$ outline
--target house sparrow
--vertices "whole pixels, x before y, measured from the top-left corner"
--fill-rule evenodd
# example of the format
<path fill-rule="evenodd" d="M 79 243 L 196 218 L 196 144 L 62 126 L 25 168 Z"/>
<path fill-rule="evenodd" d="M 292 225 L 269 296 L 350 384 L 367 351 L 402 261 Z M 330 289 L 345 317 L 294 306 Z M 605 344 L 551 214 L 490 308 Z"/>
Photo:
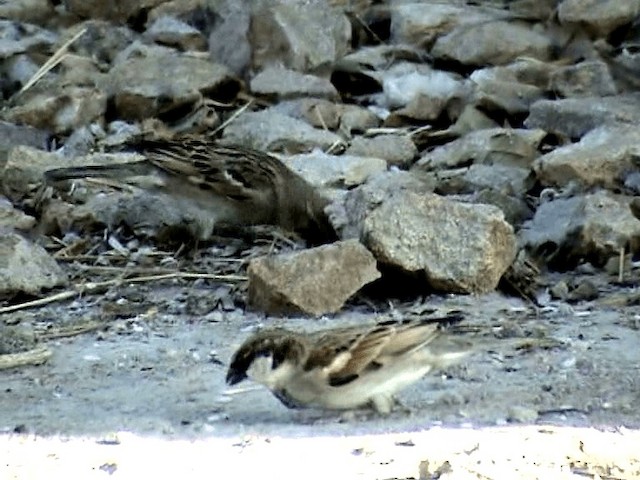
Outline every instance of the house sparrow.
<path fill-rule="evenodd" d="M 147 159 L 110 165 L 97 165 L 54 169 L 45 172 L 45 181 L 52 182 L 85 177 L 106 177 L 127 180 L 155 193 L 169 194 L 186 207 L 197 212 L 197 225 L 194 234 L 199 241 L 209 238 L 215 225 L 219 223 L 235 226 L 245 226 L 261 224 L 272 224 L 297 233 L 306 239 L 321 242 L 335 240 L 335 233 L 323 208 L 329 203 L 312 186 L 274 157 L 265 153 L 244 147 L 219 145 L 206 138 L 185 137 L 169 140 L 140 142 L 136 147 Z"/>
<path fill-rule="evenodd" d="M 234 385 L 248 378 L 265 386 L 288 408 L 316 407 L 341 411 L 370 405 L 379 413 L 385 414 L 391 412 L 395 393 L 420 379 L 431 370 L 450 365 L 470 352 L 467 346 L 439 350 L 430 344 L 439 336 L 442 324 L 459 322 L 463 318 L 457 314 L 441 318 L 397 321 L 383 321 L 371 326 L 360 326 L 330 329 L 309 334 L 297 333 L 282 329 L 269 329 L 257 333 L 244 342 L 233 356 L 226 377 L 227 384 Z"/>

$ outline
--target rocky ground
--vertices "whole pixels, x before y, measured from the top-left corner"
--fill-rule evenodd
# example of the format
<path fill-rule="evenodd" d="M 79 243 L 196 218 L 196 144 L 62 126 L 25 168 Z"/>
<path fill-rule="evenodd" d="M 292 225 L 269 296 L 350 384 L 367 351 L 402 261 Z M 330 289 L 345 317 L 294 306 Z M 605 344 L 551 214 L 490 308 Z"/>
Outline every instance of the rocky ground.
<path fill-rule="evenodd" d="M 18 0 L 0 3 L 0 382 L 1 470 L 11 478 L 185 475 L 196 478 L 228 473 L 240 478 L 639 478 L 640 324 L 640 181 L 638 1 L 398 1 L 162 0 L 106 2 L 99 0 Z M 223 379 L 232 353 L 257 328 L 275 325 L 304 330 L 373 323 L 378 319 L 436 316 L 455 311 L 465 318 L 451 333 L 475 345 L 466 361 L 430 376 L 400 394 L 404 406 L 387 416 L 288 410 L 262 387 L 227 388 Z M 52 185 L 43 174 L 53 168 L 139 161 L 144 140 L 176 141 L 186 151 L 204 137 L 228 148 L 236 144 L 272 154 L 305 181 L 301 196 L 280 209 L 299 209 L 329 225 L 336 238 L 303 238 L 273 227 L 215 228 L 208 212 L 172 192 L 156 192 L 129 180 L 91 179 Z M 225 170 L 227 182 L 254 186 L 245 176 Z"/>

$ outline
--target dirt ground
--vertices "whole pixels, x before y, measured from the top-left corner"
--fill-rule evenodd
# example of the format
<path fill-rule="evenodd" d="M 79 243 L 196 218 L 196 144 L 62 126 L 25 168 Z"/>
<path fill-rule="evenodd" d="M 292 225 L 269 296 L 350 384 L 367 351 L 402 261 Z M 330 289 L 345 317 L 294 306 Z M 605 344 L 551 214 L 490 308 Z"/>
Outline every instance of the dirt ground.
<path fill-rule="evenodd" d="M 636 306 L 615 306 L 614 298 L 637 293 L 637 278 L 623 286 L 612 286 L 608 278 L 592 276 L 603 293 L 598 300 L 573 305 L 553 301 L 541 309 L 498 293 L 482 296 L 429 296 L 424 302 L 438 314 L 457 309 L 466 315 L 464 336 L 477 345 L 477 351 L 465 362 L 428 377 L 399 395 L 411 412 L 396 411 L 387 417 L 356 415 L 350 418 L 328 412 L 288 410 L 262 387 L 228 391 L 223 379 L 231 353 L 256 326 L 276 324 L 306 330 L 353 323 L 374 322 L 377 315 L 390 314 L 357 303 L 331 319 L 272 319 L 235 309 L 218 309 L 206 315 L 193 315 L 193 305 L 208 298 L 216 287 L 201 281 L 175 281 L 137 285 L 3 316 L 4 324 L 34 325 L 44 331 L 52 324 L 102 318 L 107 306 L 137 304 L 136 313 L 117 317 L 106 326 L 84 334 L 48 340 L 46 346 L 54 353 L 45 364 L 1 371 L 0 449 L 7 452 L 9 478 L 39 478 L 38 468 L 66 475 L 70 472 L 119 473 L 121 478 L 161 471 L 168 461 L 147 451 L 184 452 L 179 463 L 197 478 L 214 468 L 208 463 L 198 466 L 187 458 L 200 448 L 212 447 L 219 464 L 249 474 L 249 464 L 265 478 L 296 478 L 307 469 L 339 478 L 460 478 L 507 478 L 491 468 L 504 468 L 503 473 L 518 470 L 526 478 L 583 478 L 584 472 L 608 478 L 640 478 L 640 444 L 637 430 L 640 426 L 640 309 Z M 544 456 L 501 454 L 508 449 L 543 452 L 551 439 L 585 457 L 585 439 L 595 437 L 591 445 L 602 457 L 581 460 L 561 448 L 550 449 Z M 127 457 L 135 447 L 138 462 L 151 455 L 155 466 L 145 468 Z M 259 465 L 280 460 L 280 470 L 260 470 Z M 350 472 L 333 469 L 343 459 Z M 317 457 L 319 453 L 332 456 L 328 463 Z M 403 304 L 396 303 L 394 313 L 402 312 Z M 290 454 L 299 447 L 302 456 Z M 478 468 L 478 454 L 485 462 Z"/>

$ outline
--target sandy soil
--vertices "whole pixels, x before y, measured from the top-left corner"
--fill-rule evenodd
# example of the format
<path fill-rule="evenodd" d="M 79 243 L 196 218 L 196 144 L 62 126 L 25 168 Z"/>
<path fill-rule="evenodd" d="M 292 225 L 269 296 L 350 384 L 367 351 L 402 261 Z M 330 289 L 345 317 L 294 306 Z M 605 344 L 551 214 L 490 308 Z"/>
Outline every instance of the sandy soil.
<path fill-rule="evenodd" d="M 460 472 L 475 472 L 468 478 L 507 478 L 485 467 L 475 470 L 470 466 L 478 461 L 472 444 L 482 445 L 485 463 L 494 455 L 507 471 L 518 466 L 479 442 L 477 435 L 487 435 L 491 445 L 503 440 L 526 449 L 535 448 L 525 442 L 537 437 L 543 450 L 549 431 L 566 439 L 599 434 L 602 448 L 611 446 L 611 434 L 623 445 L 639 444 L 637 434 L 624 429 L 640 428 L 640 310 L 637 306 L 609 307 L 603 299 L 636 291 L 637 287 L 616 287 L 596 301 L 573 306 L 559 302 L 540 309 L 503 295 L 430 297 L 425 301 L 440 314 L 454 309 L 466 312 L 467 337 L 478 345 L 477 350 L 466 362 L 429 377 L 401 394 L 401 400 L 413 412 L 397 411 L 387 417 L 360 414 L 350 420 L 332 413 L 287 410 L 262 387 L 229 394 L 223 381 L 227 362 L 233 351 L 256 326 L 277 323 L 288 327 L 309 329 L 374 321 L 376 314 L 366 307 L 354 305 L 335 318 L 309 319 L 269 319 L 237 309 L 194 316 L 193 308 L 213 290 L 202 281 L 167 284 L 146 284 L 33 310 L 4 315 L 3 322 L 42 327 L 58 322 L 102 318 L 106 307 L 126 304 L 132 313 L 110 321 L 107 328 L 46 342 L 54 354 L 46 364 L 1 371 L 2 397 L 0 412 L 1 448 L 9 453 L 9 478 L 38 478 L 37 469 L 56 462 L 49 455 L 80 471 L 120 472 L 121 478 L 129 478 L 134 470 L 117 467 L 132 462 L 121 455 L 131 453 L 124 445 L 139 445 L 138 461 L 168 445 L 191 452 L 209 445 L 230 453 L 222 462 L 230 468 L 236 458 L 238 471 L 249 471 L 243 459 L 260 463 L 281 457 L 286 463 L 292 440 L 312 462 L 295 468 L 289 463 L 291 478 L 314 465 L 327 475 L 343 455 L 355 474 L 361 466 L 364 478 L 430 478 L 437 473 L 465 479 Z M 521 478 L 551 478 L 534 469 L 535 465 L 569 475 L 583 475 L 567 455 L 550 450 L 547 457 L 518 456 L 529 473 Z M 634 478 L 630 471 L 640 476 L 640 453 L 625 457 L 619 447 L 615 459 L 603 454 L 620 472 L 600 471 L 609 478 Z M 96 452 L 97 458 L 113 454 L 113 464 L 78 462 L 68 442 Z M 20 459 L 28 445 L 42 447 L 37 465 Z M 453 441 L 437 459 L 431 445 L 450 434 Z M 208 472 L 214 464 L 186 462 L 192 472 Z M 389 452 L 410 452 L 410 469 Z M 460 461 L 464 455 L 464 466 L 447 473 L 436 469 Z M 330 465 L 317 458 L 317 452 L 334 451 Z M 167 463 L 158 458 L 150 473 Z M 594 427 L 601 431 L 572 429 L 566 427 Z M 382 469 L 380 455 L 391 458 Z M 604 459 L 591 464 L 602 468 Z M 57 471 L 68 473 L 60 462 Z M 576 449 L 576 443 L 566 443 L 567 448 Z M 342 448 L 330 439 L 340 439 Z M 393 441 L 393 449 L 382 447 Z"/>

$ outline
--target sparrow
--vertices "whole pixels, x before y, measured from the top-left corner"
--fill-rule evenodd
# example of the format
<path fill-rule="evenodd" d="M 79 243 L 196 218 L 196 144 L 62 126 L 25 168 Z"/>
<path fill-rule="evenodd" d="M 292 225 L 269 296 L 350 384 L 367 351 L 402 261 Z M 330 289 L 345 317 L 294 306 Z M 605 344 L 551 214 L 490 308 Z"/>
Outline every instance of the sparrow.
<path fill-rule="evenodd" d="M 261 330 L 246 340 L 232 357 L 226 377 L 227 385 L 234 385 L 248 378 L 265 386 L 288 408 L 318 408 L 332 410 L 347 410 L 370 406 L 381 414 L 389 414 L 395 402 L 394 394 L 420 379 L 432 370 L 451 365 L 471 352 L 467 345 L 443 351 L 432 347 L 432 342 L 440 335 L 443 325 L 462 321 L 461 315 L 450 315 L 446 317 L 397 321 L 393 320 L 382 321 L 372 326 L 359 326 L 329 329 L 311 333 L 300 333 L 278 328 Z"/>
<path fill-rule="evenodd" d="M 151 192 L 171 195 L 183 205 L 197 211 L 198 225 L 194 233 L 198 240 L 208 239 L 217 223 L 235 226 L 248 226 L 262 224 L 275 225 L 318 243 L 334 240 L 336 235 L 324 210 L 329 202 L 311 185 L 276 158 L 266 153 L 237 145 L 220 145 L 205 137 L 184 136 L 168 140 L 145 140 L 134 146 L 145 158 L 141 160 L 109 165 L 91 165 L 48 170 L 44 174 L 47 183 L 86 177 L 103 177 L 125 180 Z"/>

